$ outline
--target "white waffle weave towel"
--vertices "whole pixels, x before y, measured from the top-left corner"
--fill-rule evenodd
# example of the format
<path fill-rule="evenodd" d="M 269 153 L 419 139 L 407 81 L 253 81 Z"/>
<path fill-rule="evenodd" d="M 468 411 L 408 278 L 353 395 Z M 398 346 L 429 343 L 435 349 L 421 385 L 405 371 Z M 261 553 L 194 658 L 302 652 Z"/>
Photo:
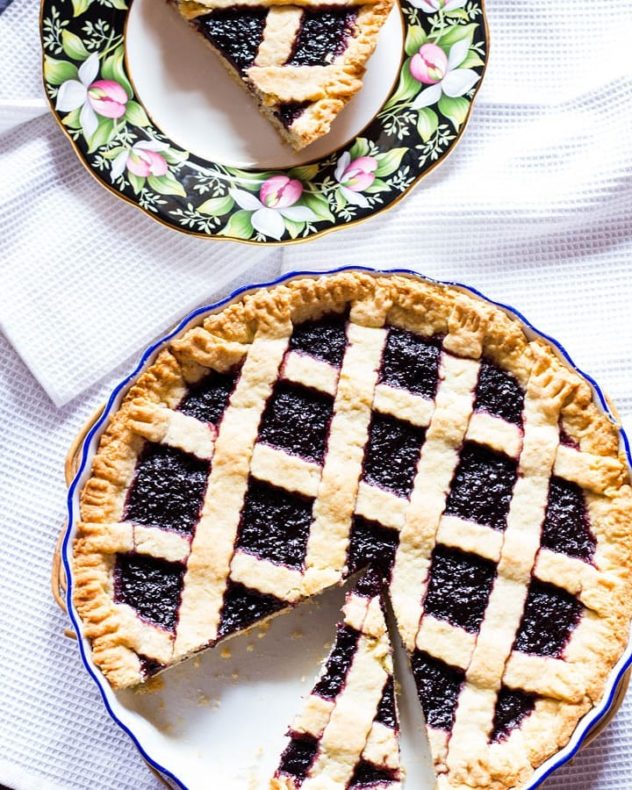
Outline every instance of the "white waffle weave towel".
<path fill-rule="evenodd" d="M 491 65 L 468 131 L 455 153 L 392 212 L 351 230 L 279 253 L 176 236 L 106 193 L 88 177 L 46 111 L 39 82 L 38 0 L 16 0 L 0 18 L 0 217 L 0 320 L 7 338 L 0 337 L 0 483 L 2 555 L 11 558 L 0 575 L 0 695 L 0 783 L 19 790 L 157 790 L 158 786 L 127 738 L 108 720 L 93 683 L 81 669 L 75 645 L 61 636 L 65 618 L 55 610 L 48 592 L 50 557 L 64 513 L 63 455 L 74 434 L 141 347 L 189 308 L 230 287 L 229 282 L 273 278 L 282 263 L 286 269 L 329 267 L 339 264 L 406 265 L 439 278 L 464 280 L 496 299 L 519 307 L 536 325 L 562 340 L 580 365 L 593 373 L 617 404 L 624 418 L 632 418 L 632 210 L 632 64 L 632 4 L 627 0 L 488 0 L 493 41 Z M 628 790 L 632 785 L 632 699 L 603 737 L 545 785 L 552 790 Z M 83 396 L 57 409 L 32 377 L 36 376 L 56 405 Z"/>

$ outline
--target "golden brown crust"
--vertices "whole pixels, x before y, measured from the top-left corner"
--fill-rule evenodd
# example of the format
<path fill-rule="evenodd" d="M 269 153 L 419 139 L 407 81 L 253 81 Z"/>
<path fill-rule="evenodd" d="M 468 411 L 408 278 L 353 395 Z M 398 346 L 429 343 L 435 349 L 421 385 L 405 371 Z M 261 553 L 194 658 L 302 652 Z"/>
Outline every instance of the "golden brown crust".
<path fill-rule="evenodd" d="M 260 67 L 282 66 L 290 59 L 296 38 L 299 33 L 303 16 L 303 10 L 295 5 L 288 6 L 275 6 L 271 7 L 266 17 L 263 39 L 258 50 L 254 65 Z"/>
<path fill-rule="evenodd" d="M 281 104 L 312 102 L 330 98 L 346 101 L 358 92 L 361 86 L 361 82 L 354 73 L 343 65 L 321 66 L 283 66 L 254 67 L 247 71 L 248 78 L 261 97 L 261 102 L 267 106 L 277 106 Z"/>
<path fill-rule="evenodd" d="M 453 287 L 434 284 L 403 275 L 382 276 L 352 271 L 331 275 L 299 278 L 244 296 L 171 343 L 132 385 L 102 435 L 90 476 L 81 494 L 81 519 L 75 543 L 73 567 L 74 601 L 92 645 L 94 660 L 114 687 L 130 686 L 143 680 L 138 654 L 168 657 L 172 639 L 150 624 L 139 627 L 125 607 L 112 602 L 112 566 L 116 552 L 128 550 L 137 528 L 122 522 L 123 501 L 145 436 L 164 437 L 165 412 L 174 409 L 190 382 L 200 378 L 205 367 L 225 371 L 246 358 L 256 338 L 283 348 L 294 324 L 351 306 L 351 315 L 370 357 L 386 323 L 424 334 L 441 336 L 454 374 L 473 376 L 481 358 L 488 358 L 515 375 L 526 390 L 529 404 L 524 440 L 487 422 L 491 445 L 520 459 L 525 480 L 538 480 L 540 495 L 551 472 L 582 485 L 597 546 L 593 565 L 542 550 L 534 561 L 533 574 L 544 581 L 553 581 L 579 598 L 588 610 L 570 640 L 562 662 L 511 653 L 502 683 L 541 692 L 535 710 L 507 741 L 469 750 L 466 733 L 461 737 L 462 755 L 454 751 L 457 738 L 447 745 L 433 733 L 430 740 L 440 745 L 441 787 L 520 788 L 539 764 L 565 744 L 582 715 L 601 699 L 609 674 L 627 644 L 631 613 L 632 494 L 625 455 L 619 444 L 617 427 L 595 402 L 587 382 L 564 362 L 547 342 L 529 339 L 519 321 L 490 304 Z M 528 568 L 523 555 L 512 549 L 513 521 L 509 525 L 503 548 L 470 525 L 440 518 L 431 528 L 459 546 L 464 541 L 480 542 L 482 555 L 499 559 L 511 584 L 523 584 Z M 439 424 L 431 407 L 377 387 L 381 411 L 421 408 L 419 419 L 442 447 L 452 447 L 461 440 L 448 420 Z M 393 527 L 404 531 L 405 512 L 389 505 L 388 494 L 377 494 L 360 486 L 358 504 L 369 512 L 381 509 L 392 514 Z M 312 492 L 319 486 L 319 470 L 296 461 L 289 466 L 280 464 L 296 489 Z M 181 557 L 182 545 L 151 533 L 140 536 L 154 556 Z M 484 706 L 476 691 L 490 667 L 484 661 L 472 676 L 471 706 L 480 713 Z M 446 635 L 428 624 L 416 639 L 423 641 L 432 633 L 439 658 Z M 275 476 L 274 462 L 263 453 L 253 455 L 263 478 Z M 333 378 L 314 367 L 314 374 L 322 391 L 331 391 Z M 472 647 L 462 642 L 460 664 L 467 665 Z M 317 590 L 341 578 L 338 572 L 317 584 Z M 574 444 L 560 443 L 559 426 Z M 305 369 L 296 364 L 291 375 L 300 379 Z M 485 639 L 479 637 L 478 651 L 484 650 Z M 251 572 L 242 562 L 239 573 Z M 549 470 L 541 480 L 543 462 Z M 469 425 L 465 410 L 463 430 Z"/>
<path fill-rule="evenodd" d="M 81 518 L 87 522 L 107 522 L 117 520 L 121 514 L 124 496 L 130 481 L 136 459 L 143 443 L 142 439 L 131 427 L 131 415 L 137 407 L 139 402 L 172 406 L 180 400 L 186 388 L 185 375 L 179 362 L 169 350 L 160 353 L 153 364 L 144 371 L 128 392 L 122 405 L 110 421 L 101 439 L 98 453 L 93 462 L 92 475 L 81 492 Z"/>
<path fill-rule="evenodd" d="M 329 0 L 325 3 L 321 0 L 174 0 L 177 4 L 181 6 L 183 15 L 192 18 L 199 15 L 206 14 L 210 11 L 236 7 L 251 8 L 255 7 L 264 8 L 295 6 L 300 8 L 321 7 L 349 7 L 370 5 L 380 0 Z"/>

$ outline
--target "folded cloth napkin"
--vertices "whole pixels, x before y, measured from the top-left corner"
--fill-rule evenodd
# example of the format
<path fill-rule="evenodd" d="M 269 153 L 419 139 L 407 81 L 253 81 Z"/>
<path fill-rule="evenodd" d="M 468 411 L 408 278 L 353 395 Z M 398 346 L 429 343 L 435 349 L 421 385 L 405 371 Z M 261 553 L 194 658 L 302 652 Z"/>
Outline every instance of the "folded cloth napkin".
<path fill-rule="evenodd" d="M 215 242 L 169 231 L 124 202 L 115 199 L 88 176 L 48 112 L 41 87 L 37 0 L 15 0 L 0 17 L 0 148 L 2 152 L 0 208 L 3 230 L 0 239 L 2 283 L 0 290 L 0 326 L 55 404 L 62 405 L 89 387 L 192 308 L 245 279 L 251 281 L 275 275 L 281 259 L 278 250 L 248 248 L 229 242 Z"/>

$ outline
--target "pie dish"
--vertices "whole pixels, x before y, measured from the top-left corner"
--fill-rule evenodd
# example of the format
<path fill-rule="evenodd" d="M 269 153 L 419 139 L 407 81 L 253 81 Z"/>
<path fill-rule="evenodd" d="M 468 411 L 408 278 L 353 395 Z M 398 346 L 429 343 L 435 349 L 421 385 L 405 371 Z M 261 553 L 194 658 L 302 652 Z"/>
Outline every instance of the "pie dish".
<path fill-rule="evenodd" d="M 529 337 L 519 319 L 457 287 L 396 275 L 342 272 L 328 276 L 301 278 L 247 295 L 171 342 L 136 381 L 106 428 L 81 497 L 81 521 L 74 549 L 74 601 L 95 662 L 114 687 L 134 687 L 164 668 L 363 571 L 383 580 L 410 663 L 425 716 L 439 787 L 523 788 L 537 767 L 568 742 L 579 720 L 601 701 L 609 674 L 625 650 L 630 626 L 630 491 L 628 471 L 615 425 L 594 402 L 592 388 L 542 339 Z"/>
<path fill-rule="evenodd" d="M 445 3 L 404 0 L 394 6 L 379 35 L 376 53 L 368 60 L 363 89 L 347 104 L 327 135 L 298 153 L 285 144 L 245 90 L 237 90 L 219 60 L 166 2 L 135 0 L 116 2 L 42 0 L 40 28 L 45 89 L 53 115 L 84 166 L 104 187 L 165 226 L 204 238 L 237 240 L 257 244 L 295 243 L 358 223 L 392 207 L 453 150 L 463 135 L 484 76 L 490 46 L 484 0 Z M 363 18 L 391 0 L 369 1 L 362 6 Z M 422 55 L 438 66 L 428 73 Z M 310 116 L 304 113 L 296 131 Z"/>
<path fill-rule="evenodd" d="M 320 4 L 315 0 L 297 0 L 291 5 L 284 0 L 169 0 L 217 54 L 236 81 L 254 94 L 261 111 L 290 145 L 299 150 L 328 133 L 332 122 L 349 100 L 360 90 L 366 62 L 375 49 L 378 34 L 392 7 L 392 0 L 338 0 L 334 3 Z"/>

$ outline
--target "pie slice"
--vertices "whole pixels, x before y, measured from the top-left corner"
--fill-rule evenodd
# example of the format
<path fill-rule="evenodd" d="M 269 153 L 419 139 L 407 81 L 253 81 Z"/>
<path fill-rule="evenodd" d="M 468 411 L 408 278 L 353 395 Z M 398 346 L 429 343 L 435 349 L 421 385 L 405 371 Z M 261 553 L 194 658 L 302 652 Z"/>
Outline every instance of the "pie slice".
<path fill-rule="evenodd" d="M 290 727 L 290 739 L 271 784 L 271 790 L 308 790 L 327 786 L 354 789 L 373 787 L 395 790 L 401 787 L 402 775 L 399 754 L 399 728 L 394 689 L 392 653 L 381 596 L 384 578 L 370 569 L 346 596 L 342 622 L 338 625 L 336 640 L 311 693 L 304 701 L 303 708 Z"/>
<path fill-rule="evenodd" d="M 241 297 L 168 344 L 135 382 L 105 429 L 83 490 L 73 565 L 74 601 L 95 661 L 114 688 L 129 687 L 358 573 L 369 572 L 383 579 L 423 706 L 440 788 L 524 788 L 536 767 L 567 743 L 580 718 L 602 699 L 607 678 L 628 642 L 631 614 L 632 495 L 627 464 L 616 427 L 595 402 L 590 386 L 549 344 L 529 334 L 515 317 L 459 288 L 399 275 L 346 272 L 298 278 Z M 356 714 L 362 717 L 384 690 L 381 676 L 365 688 Z"/>
<path fill-rule="evenodd" d="M 298 150 L 328 133 L 332 122 L 345 105 L 360 89 L 367 62 L 375 48 L 379 32 L 392 7 L 393 0 L 338 0 L 324 3 L 313 0 L 224 0 L 169 0 L 217 54 L 231 75 L 254 96 L 262 113 L 276 128 L 284 140 Z"/>

